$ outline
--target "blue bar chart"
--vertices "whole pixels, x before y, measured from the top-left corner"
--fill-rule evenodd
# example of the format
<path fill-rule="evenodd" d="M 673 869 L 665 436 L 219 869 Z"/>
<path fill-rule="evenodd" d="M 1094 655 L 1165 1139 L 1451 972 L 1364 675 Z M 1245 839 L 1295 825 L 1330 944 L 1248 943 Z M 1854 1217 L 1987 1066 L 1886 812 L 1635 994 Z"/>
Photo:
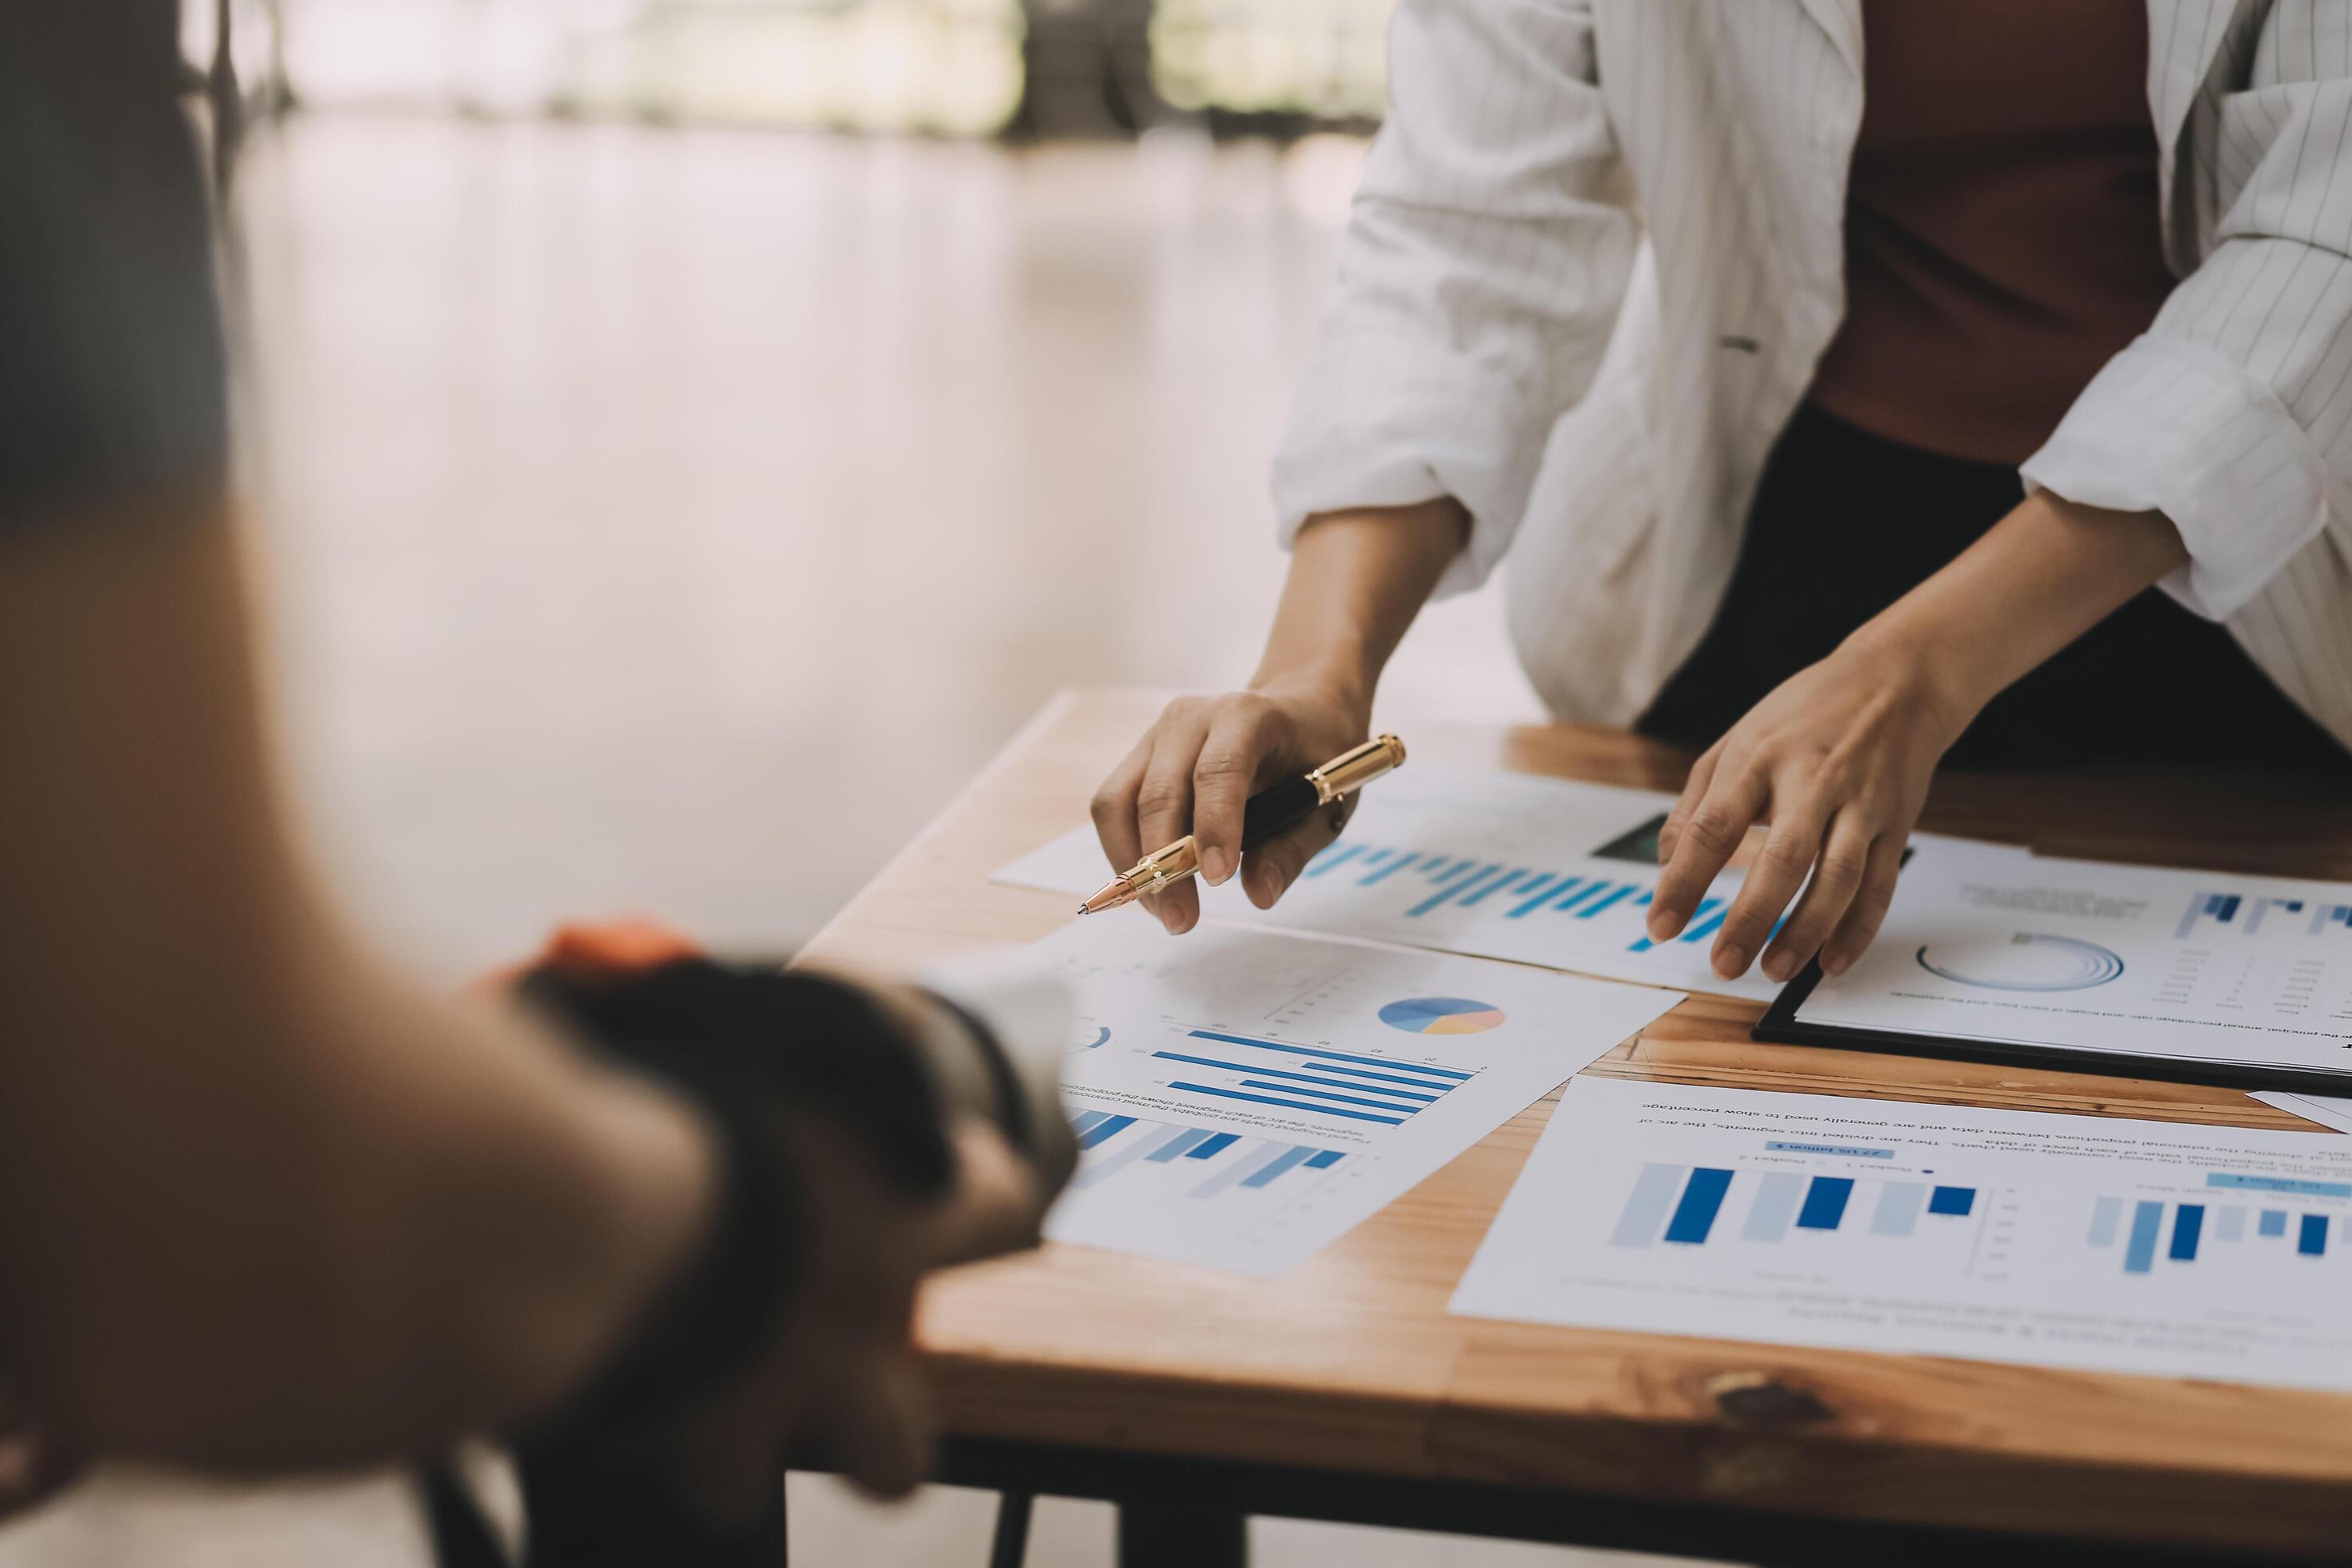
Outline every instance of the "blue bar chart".
<path fill-rule="evenodd" d="M 1048 1238 L 1255 1273 L 1279 1273 L 1367 1218 L 1671 1005 L 1666 994 L 1427 952 L 1210 927 L 1176 944 L 1150 920 L 1107 919 L 1071 926 L 1035 951 L 1054 954 L 1077 1005 L 1062 1069 L 1079 1166 L 1045 1225 Z"/>
<path fill-rule="evenodd" d="M 2184 942 L 2207 928 L 2220 928 L 2216 935 L 2233 931 L 2245 937 L 2257 937 L 2269 923 L 2273 928 L 2314 936 L 2326 934 L 2332 927 L 2352 933 L 2352 904 L 2294 896 L 2200 891 L 2191 894 L 2174 935 Z"/>
<path fill-rule="evenodd" d="M 1645 1163 L 1636 1176 L 1612 1230 L 1610 1245 L 1625 1249 L 1658 1246 L 1700 1247 L 1726 1235 L 1746 1243 L 1779 1244 L 1796 1233 L 1838 1233 L 1898 1240 L 1921 1234 L 1922 1227 L 1968 1220 L 1977 1213 L 1977 1188 L 1896 1177 L 1880 1179 Z M 1734 1206 L 1742 1217 L 1735 1230 L 1718 1224 Z"/>
<path fill-rule="evenodd" d="M 2154 1276 L 2171 1264 L 2219 1263 L 2223 1255 L 2247 1242 L 2282 1258 L 2325 1258 L 2329 1255 L 2331 1230 L 2341 1219 L 2337 1245 L 2352 1238 L 2352 1213 L 2341 1207 L 2341 1200 L 2352 1200 L 2352 1184 L 2216 1171 L 2206 1174 L 2203 1184 L 2210 1193 L 2269 1194 L 2332 1202 L 2326 1212 L 2200 1199 L 2102 1196 L 2094 1202 L 2085 1244 L 2097 1252 L 2114 1249 L 2121 1238 L 2120 1271 L 2131 1276 Z"/>
<path fill-rule="evenodd" d="M 1718 1089 L 1585 1074 L 1570 1083 L 1454 1297 L 1454 1312 L 1577 1327 L 2311 1387 L 2352 1393 L 2352 1141 L 2339 1136 Z"/>
<path fill-rule="evenodd" d="M 1301 1182 L 1337 1169 L 1347 1157 L 1346 1151 L 1241 1138 L 1233 1134 L 1088 1110 L 1071 1118 L 1084 1158 L 1071 1183 L 1076 1191 L 1097 1188 L 1138 1166 L 1167 1166 L 1189 1201 L 1209 1201 L 1235 1185 L 1247 1192 L 1262 1191 L 1296 1171 Z"/>
<path fill-rule="evenodd" d="M 1165 1088 L 1211 1105 L 1235 1102 L 1309 1112 L 1343 1121 L 1398 1127 L 1476 1077 L 1471 1072 L 1208 1029 L 1192 1029 L 1187 1036 L 1188 1049 L 1159 1049 L 1150 1053 L 1154 1061 L 1172 1064 Z"/>
<path fill-rule="evenodd" d="M 1259 910 L 1242 899 L 1211 897 L 1203 909 L 1242 921 L 1527 963 L 1655 985 L 1769 999 L 1779 986 L 1756 972 L 1727 982 L 1714 975 L 1710 955 L 1746 874 L 1742 861 L 1722 870 L 1667 941 L 1652 941 L 1647 929 L 1658 883 L 1655 836 L 1675 799 L 1663 794 L 1417 762 L 1364 794 L 1348 834 L 1316 856 L 1273 909 Z"/>
<path fill-rule="evenodd" d="M 1625 952 L 1644 952 L 1658 945 L 1640 931 L 1641 911 L 1653 901 L 1654 877 L 1627 878 L 1614 872 L 1548 870 L 1446 852 L 1363 843 L 1334 843 L 1308 864 L 1301 881 L 1328 878 L 1366 889 L 1397 879 L 1411 894 L 1401 913 L 1408 920 L 1422 920 L 1450 908 L 1474 909 L 1493 900 L 1502 919 L 1514 921 L 1559 919 L 1595 922 L 1616 911 L 1616 923 L 1632 931 L 1622 942 Z M 1675 942 L 1695 945 L 1707 942 L 1722 925 L 1728 900 L 1711 895 L 1702 900 Z"/>
<path fill-rule="evenodd" d="M 2221 926 L 2228 926 L 2235 920 L 2242 902 L 2241 895 L 2225 893 L 2200 892 L 2192 894 L 2176 933 L 2178 939 L 2188 939 L 2203 921 Z"/>

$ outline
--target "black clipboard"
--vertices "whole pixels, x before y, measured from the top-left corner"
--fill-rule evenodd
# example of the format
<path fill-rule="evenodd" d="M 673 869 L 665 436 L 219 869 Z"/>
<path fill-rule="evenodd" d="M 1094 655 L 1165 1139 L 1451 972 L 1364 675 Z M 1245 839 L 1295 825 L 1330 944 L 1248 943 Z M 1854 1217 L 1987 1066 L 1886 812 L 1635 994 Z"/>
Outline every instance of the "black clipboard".
<path fill-rule="evenodd" d="M 2338 1097 L 2352 1096 L 2352 1063 L 2342 1072 L 2260 1064 L 2210 1064 L 2172 1058 L 2096 1051 L 2057 1046 L 2031 1045 L 1800 1022 L 1797 1012 L 1824 976 L 1816 960 L 1784 986 L 1751 1031 L 1754 1041 L 1958 1060 L 1967 1060 L 2110 1077 L 2137 1078 L 2245 1090 L 2263 1089 Z"/>

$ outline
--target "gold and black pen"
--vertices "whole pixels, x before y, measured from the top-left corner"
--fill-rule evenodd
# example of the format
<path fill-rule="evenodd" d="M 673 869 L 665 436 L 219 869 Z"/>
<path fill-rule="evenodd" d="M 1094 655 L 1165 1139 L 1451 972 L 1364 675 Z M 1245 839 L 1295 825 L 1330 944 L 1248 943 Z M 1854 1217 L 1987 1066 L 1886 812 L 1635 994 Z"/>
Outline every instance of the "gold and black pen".
<path fill-rule="evenodd" d="M 1407 757 L 1402 742 L 1393 734 L 1382 734 L 1349 751 L 1301 776 L 1285 781 L 1250 797 L 1244 808 L 1242 849 L 1250 850 L 1296 826 L 1318 809 L 1332 804 L 1402 764 Z M 1197 873 L 1198 855 L 1194 838 L 1189 835 L 1141 858 L 1131 869 L 1113 879 L 1078 907 L 1081 915 L 1115 909 Z"/>

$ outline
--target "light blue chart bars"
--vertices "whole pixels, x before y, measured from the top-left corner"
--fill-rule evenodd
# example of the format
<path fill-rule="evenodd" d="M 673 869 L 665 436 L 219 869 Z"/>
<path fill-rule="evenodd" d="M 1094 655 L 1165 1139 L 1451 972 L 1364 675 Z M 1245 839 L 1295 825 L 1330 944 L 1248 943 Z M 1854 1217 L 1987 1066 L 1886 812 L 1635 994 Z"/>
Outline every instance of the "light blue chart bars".
<path fill-rule="evenodd" d="M 1124 1140 L 1104 1157 L 1087 1164 L 1072 1177 L 1072 1187 L 1083 1190 L 1108 1181 L 1129 1165 L 1147 1157 L 1154 1161 L 1171 1160 L 1176 1156 L 1171 1152 L 1206 1135 L 1199 1130 L 1146 1125 L 1145 1129 Z"/>
<path fill-rule="evenodd" d="M 1612 1246 L 1622 1247 L 1645 1247 L 1656 1238 L 1685 1172 L 1685 1167 L 1651 1163 L 1642 1169 L 1611 1239 Z"/>
<path fill-rule="evenodd" d="M 1273 1186 L 1297 1170 L 1320 1174 L 1339 1166 L 1347 1157 L 1346 1151 L 1258 1142 L 1244 1150 L 1234 1147 L 1245 1142 L 1241 1135 L 1195 1127 L 1174 1126 L 1091 1110 L 1071 1118 L 1082 1152 L 1089 1155 L 1071 1182 L 1074 1189 L 1084 1190 L 1113 1181 L 1128 1171 L 1181 1165 L 1196 1173 L 1205 1166 L 1206 1178 L 1183 1177 L 1196 1182 L 1186 1195 L 1197 1199 L 1212 1198 L 1232 1187 L 1252 1192 Z"/>
<path fill-rule="evenodd" d="M 1784 1238 L 1804 1191 L 1805 1177 L 1790 1173 L 1773 1173 L 1765 1174 L 1741 1232 L 1743 1240 L 1777 1243 Z"/>
<path fill-rule="evenodd" d="M 1926 1184 L 1916 1183 L 1889 1183 L 1882 1186 L 1870 1227 L 1872 1234 L 1901 1237 L 1913 1235 L 1927 1193 Z"/>
<path fill-rule="evenodd" d="M 1651 903 L 1655 879 L 1631 880 L 1610 875 L 1571 874 L 1437 851 L 1360 843 L 1341 843 L 1328 847 L 1308 863 L 1304 878 L 1335 878 L 1339 885 L 1376 890 L 1385 898 L 1403 889 L 1405 917 L 1418 920 L 1446 910 L 1486 907 L 1509 921 L 1540 922 L 1556 918 L 1595 922 L 1613 912 L 1636 911 Z M 1727 899 L 1704 898 L 1675 942 L 1696 944 L 1709 941 L 1720 928 L 1727 911 Z M 1636 931 L 1626 951 L 1643 953 L 1658 945 Z"/>
<path fill-rule="evenodd" d="M 2146 1274 L 2151 1271 L 2165 1205 L 2160 1203 L 2142 1200 L 2135 1204 L 2131 1232 L 2126 1247 L 2124 1269 L 2126 1274 Z"/>
<path fill-rule="evenodd" d="M 1078 1135 L 1077 1147 L 1082 1152 L 1108 1141 L 1134 1123 L 1136 1118 L 1120 1115 L 1107 1115 L 1095 1121 L 1084 1131 Z"/>
<path fill-rule="evenodd" d="M 2189 937 L 2200 920 L 2210 920 L 2217 924 L 2227 925 L 2235 919 L 2242 901 L 2238 894 L 2194 893 L 2177 930 L 2176 938 L 2183 941 Z"/>
<path fill-rule="evenodd" d="M 2156 1272 L 2159 1256 L 2166 1264 L 2192 1264 L 2210 1255 L 2214 1246 L 2246 1244 L 2248 1208 L 2240 1205 L 2154 1200 L 2128 1200 L 2111 1196 L 2095 1199 L 2086 1243 L 2096 1249 L 2113 1246 L 2126 1201 L 2130 1204 L 2131 1222 L 2123 1261 L 2124 1273 L 2143 1275 Z M 2325 1257 L 2333 1223 L 2330 1215 L 2266 1208 L 2255 1212 L 2254 1241 L 2292 1242 L 2294 1256 Z M 2325 1195 L 2341 1184 L 2215 1174 L 2208 1185 L 2284 1190 Z M 2343 1236 L 2352 1240 L 2352 1215 L 2346 1215 Z"/>
<path fill-rule="evenodd" d="M 1977 1189 L 1901 1180 L 1873 1181 L 1857 1205 L 1857 1179 L 1779 1171 L 1743 1178 L 1728 1168 L 1649 1163 L 1641 1169 L 1612 1236 L 1612 1247 L 1646 1247 L 1659 1242 L 1700 1247 L 1723 1233 L 1717 1224 L 1738 1184 L 1746 1205 L 1736 1234 L 1741 1242 L 1778 1244 L 1787 1241 L 1792 1231 L 1836 1232 L 1851 1213 L 1856 1216 L 1854 1233 L 1893 1238 L 1913 1237 L 1924 1222 L 1930 1227 L 1974 1214 Z"/>

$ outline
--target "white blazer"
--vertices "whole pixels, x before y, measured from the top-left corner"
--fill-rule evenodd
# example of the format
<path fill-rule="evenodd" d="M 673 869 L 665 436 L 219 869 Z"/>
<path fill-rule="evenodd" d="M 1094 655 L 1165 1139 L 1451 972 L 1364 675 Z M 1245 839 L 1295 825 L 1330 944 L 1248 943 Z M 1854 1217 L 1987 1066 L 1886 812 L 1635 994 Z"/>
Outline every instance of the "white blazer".
<path fill-rule="evenodd" d="M 1338 256 L 1338 279 L 1273 476 L 1285 541 L 1311 511 L 1457 497 L 1475 526 L 1444 588 L 1473 586 L 1514 546 L 1508 598 L 1515 643 L 1536 687 L 1562 717 L 1621 724 L 1639 715 L 1695 647 L 1722 599 L 1762 465 L 1842 320 L 1844 187 L 1863 109 L 1861 0 L 1401 0 L 1390 44 L 1391 114 L 1375 142 Z M 2191 562 L 2164 585 L 2187 605 L 2226 625 L 2281 688 L 2343 741 L 2352 734 L 2352 0 L 2150 0 L 2149 102 L 2161 150 L 2162 249 L 2179 281 L 2152 326 L 2100 370 L 2021 477 L 2082 504 L 2164 510 L 2183 534 Z"/>

